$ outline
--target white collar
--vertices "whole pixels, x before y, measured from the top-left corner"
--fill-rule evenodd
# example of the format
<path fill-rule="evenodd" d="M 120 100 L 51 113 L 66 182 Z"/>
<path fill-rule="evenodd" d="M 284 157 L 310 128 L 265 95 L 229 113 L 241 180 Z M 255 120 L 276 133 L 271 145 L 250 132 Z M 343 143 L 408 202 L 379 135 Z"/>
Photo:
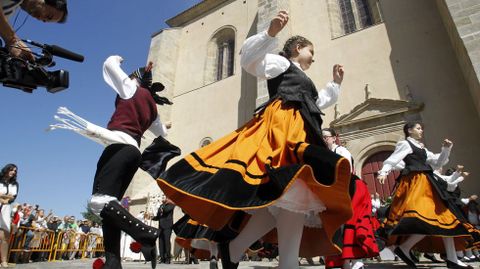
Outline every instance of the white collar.
<path fill-rule="evenodd" d="M 298 62 L 292 61 L 291 61 L 295 66 L 303 72 L 305 72 L 301 67 L 301 66 Z"/>
<path fill-rule="evenodd" d="M 422 143 L 419 141 L 411 137 L 407 137 L 408 142 L 409 141 L 417 147 L 423 149 L 424 147 L 423 143 Z"/>
<path fill-rule="evenodd" d="M 331 151 L 334 151 L 340 146 L 335 143 L 333 143 Z"/>

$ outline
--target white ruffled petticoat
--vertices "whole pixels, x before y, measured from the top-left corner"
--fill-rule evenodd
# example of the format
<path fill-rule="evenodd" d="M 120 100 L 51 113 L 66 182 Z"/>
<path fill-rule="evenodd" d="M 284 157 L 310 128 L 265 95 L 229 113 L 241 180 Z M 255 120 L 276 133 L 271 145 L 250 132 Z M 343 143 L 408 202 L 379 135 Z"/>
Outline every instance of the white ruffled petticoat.
<path fill-rule="evenodd" d="M 275 217 L 279 213 L 280 209 L 285 209 L 293 212 L 305 214 L 305 219 L 304 226 L 311 227 L 322 227 L 322 223 L 318 213 L 325 211 L 326 207 L 324 203 L 311 191 L 303 180 L 299 178 L 297 178 L 287 192 L 282 195 L 274 204 L 268 207 L 269 212 Z"/>

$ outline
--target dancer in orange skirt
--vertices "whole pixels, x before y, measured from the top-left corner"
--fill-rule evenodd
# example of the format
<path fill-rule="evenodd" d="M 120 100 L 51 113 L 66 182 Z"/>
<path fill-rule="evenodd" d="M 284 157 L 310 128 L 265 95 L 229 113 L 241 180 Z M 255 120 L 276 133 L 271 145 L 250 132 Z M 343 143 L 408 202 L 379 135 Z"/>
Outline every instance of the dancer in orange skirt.
<path fill-rule="evenodd" d="M 404 166 L 395 192 L 386 223 L 390 245 L 398 245 L 394 251 L 402 260 L 412 268 L 417 268 L 410 255 L 410 250 L 414 248 L 422 252 L 437 252 L 446 253 L 447 259 L 447 268 L 473 268 L 457 259 L 455 247 L 465 248 L 467 240 L 471 238 L 468 231 L 471 229 L 462 214 L 448 197 L 443 188 L 438 185 L 443 179 L 437 179 L 433 171 L 448 162 L 448 157 L 453 143 L 447 139 L 443 141 L 441 154 L 434 154 L 427 150 L 420 141 L 423 136 L 423 129 L 421 123 L 414 122 L 405 124 L 403 130 L 407 139 L 397 143 L 395 150 L 389 158 L 384 161 L 383 167 L 379 173 L 378 180 L 383 184 L 389 172 L 396 166 Z"/>
<path fill-rule="evenodd" d="M 353 160 L 351 153 L 344 147 L 337 144 L 338 138 L 337 134 L 333 128 L 325 128 L 322 132 L 325 141 L 329 149 L 349 160 L 352 168 L 352 173 L 350 185 L 350 195 L 352 198 L 353 215 L 341 228 L 342 251 L 341 255 L 338 255 L 325 257 L 325 268 L 332 268 L 355 269 L 363 269 L 364 265 L 361 259 L 366 258 L 375 257 L 379 255 L 378 247 L 375 240 L 373 223 L 372 208 L 372 204 L 370 194 L 367 186 L 363 180 L 354 175 Z"/>
<path fill-rule="evenodd" d="M 276 47 L 276 36 L 288 22 L 287 11 L 280 11 L 270 24 L 269 29 L 247 39 L 241 50 L 241 64 L 246 71 L 260 78 L 267 79 L 270 100 L 258 110 L 254 118 L 237 130 L 185 157 L 162 174 L 157 182 L 165 194 L 195 220 L 215 230 L 233 227 L 232 220 L 239 220 L 237 213 L 251 216 L 241 232 L 231 241 L 218 244 L 224 269 L 237 268 L 242 255 L 249 246 L 276 227 L 280 254 L 279 269 L 298 269 L 298 255 L 305 257 L 338 254 L 341 250 L 331 241 L 335 231 L 352 216 L 351 202 L 348 192 L 350 177 L 349 161 L 328 150 L 321 136 L 321 110 L 336 103 L 344 73 L 341 64 L 333 67 L 333 81 L 328 83 L 326 89 L 317 91 L 313 83 L 304 72 L 312 64 L 314 51 L 312 43 L 302 36 L 295 36 L 287 40 L 281 56 L 268 53 Z"/>

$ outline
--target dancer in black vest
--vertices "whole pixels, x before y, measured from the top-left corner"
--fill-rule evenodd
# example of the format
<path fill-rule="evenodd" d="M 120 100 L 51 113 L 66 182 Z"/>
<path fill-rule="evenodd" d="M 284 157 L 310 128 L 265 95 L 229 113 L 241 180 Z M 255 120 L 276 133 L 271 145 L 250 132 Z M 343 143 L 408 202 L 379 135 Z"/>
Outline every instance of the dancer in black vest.
<path fill-rule="evenodd" d="M 458 260 L 455 251 L 455 245 L 466 245 L 467 240 L 471 239 L 469 231 L 472 227 L 468 224 L 460 211 L 449 199 L 445 189 L 438 185 L 444 180 L 437 179 L 432 170 L 442 166 L 448 162 L 448 158 L 452 144 L 447 138 L 443 141 L 441 154 L 434 154 L 427 150 L 420 141 L 423 136 L 423 129 L 421 124 L 417 122 L 411 122 L 404 125 L 405 140 L 398 142 L 394 152 L 384 163 L 378 177 L 379 181 L 383 184 L 389 172 L 404 161 L 404 168 L 399 179 L 399 183 L 394 194 L 386 224 L 389 235 L 389 244 L 397 246 L 394 252 L 408 265 L 412 268 L 417 268 L 409 253 L 412 247 L 422 252 L 436 252 L 447 253 L 447 268 L 473 268 Z"/>
<path fill-rule="evenodd" d="M 246 71 L 258 77 L 266 79 L 270 100 L 258 110 L 253 119 L 237 130 L 187 156 L 175 164 L 159 177 L 158 182 L 165 194 L 194 220 L 215 230 L 235 227 L 235 222 L 243 220 L 244 210 L 252 216 L 238 236 L 231 241 L 218 244 L 224 269 L 236 268 L 245 250 L 261 237 L 276 228 L 280 254 L 279 269 L 298 269 L 298 257 L 338 254 L 340 249 L 331 242 L 333 234 L 352 214 L 348 192 L 350 176 L 350 166 L 348 160 L 330 151 L 323 141 L 321 133 L 322 115 L 321 110 L 336 103 L 343 76 L 343 67 L 336 64 L 333 69 L 333 79 L 324 90 L 317 90 L 313 82 L 305 73 L 313 61 L 314 48 L 311 42 L 298 35 L 287 40 L 281 55 L 268 53 L 276 47 L 276 36 L 288 22 L 288 13 L 282 10 L 271 22 L 269 29 L 247 39 L 241 50 L 241 64 Z"/>

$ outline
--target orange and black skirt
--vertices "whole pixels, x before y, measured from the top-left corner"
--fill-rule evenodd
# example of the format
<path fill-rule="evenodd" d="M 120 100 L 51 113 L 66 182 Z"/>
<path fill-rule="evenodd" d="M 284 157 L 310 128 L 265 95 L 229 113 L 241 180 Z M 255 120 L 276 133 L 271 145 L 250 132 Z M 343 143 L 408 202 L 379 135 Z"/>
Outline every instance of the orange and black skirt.
<path fill-rule="evenodd" d="M 464 218 L 457 208 L 451 204 L 448 200 L 442 199 L 442 194 L 440 188 L 435 184 L 436 180 L 431 172 L 412 172 L 400 178 L 399 183 L 393 197 L 385 227 L 389 236 L 387 244 L 391 245 L 396 244 L 400 244 L 408 235 L 415 234 L 421 234 L 427 236 L 413 247 L 422 252 L 437 252 L 444 253 L 442 237 L 453 237 L 455 242 L 456 249 L 461 250 L 466 248 L 472 239 L 471 234 L 471 225 L 465 222 Z"/>
<path fill-rule="evenodd" d="M 230 225 L 236 213 L 267 207 L 276 203 L 289 189 L 296 180 L 301 180 L 315 196 L 325 204 L 326 209 L 318 214 L 322 222 L 322 227 L 305 227 L 301 247 L 301 255 L 306 257 L 339 253 L 339 248 L 332 243 L 333 233 L 351 217 L 352 211 L 348 189 L 350 178 L 350 166 L 348 160 L 332 152 L 323 145 L 309 143 L 307 127 L 298 108 L 278 99 L 268 105 L 262 113 L 258 114 L 241 128 L 214 142 L 190 154 L 172 166 L 159 177 L 157 181 L 162 191 L 193 219 L 215 230 L 219 230 Z"/>

